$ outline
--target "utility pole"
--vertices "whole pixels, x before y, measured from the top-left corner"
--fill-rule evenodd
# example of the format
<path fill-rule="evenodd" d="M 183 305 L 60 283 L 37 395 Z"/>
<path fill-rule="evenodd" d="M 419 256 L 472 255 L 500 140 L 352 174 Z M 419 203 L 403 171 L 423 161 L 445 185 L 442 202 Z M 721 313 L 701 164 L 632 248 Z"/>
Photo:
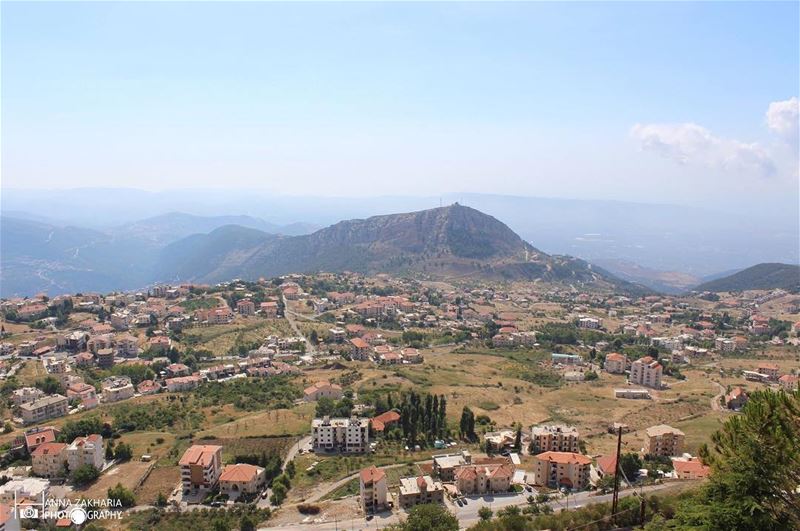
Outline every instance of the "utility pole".
<path fill-rule="evenodd" d="M 639 521 L 641 526 L 644 526 L 645 522 L 646 503 L 644 497 L 640 495 L 640 517 Z"/>
<path fill-rule="evenodd" d="M 612 520 L 612 524 L 616 524 L 616 517 L 619 495 L 619 486 L 620 464 L 622 430 L 622 426 L 619 426 L 618 431 L 618 440 L 616 456 L 616 460 L 614 480 L 614 487 L 612 499 L 612 512 L 611 516 Z"/>

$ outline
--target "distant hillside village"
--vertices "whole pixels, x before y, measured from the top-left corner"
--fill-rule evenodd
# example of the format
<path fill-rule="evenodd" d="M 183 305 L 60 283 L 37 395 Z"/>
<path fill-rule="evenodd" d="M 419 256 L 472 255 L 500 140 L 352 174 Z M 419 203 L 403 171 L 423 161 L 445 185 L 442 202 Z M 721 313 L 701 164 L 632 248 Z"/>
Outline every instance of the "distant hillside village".
<path fill-rule="evenodd" d="M 327 512 L 341 519 L 379 515 L 394 518 L 421 504 L 442 504 L 467 523 L 501 494 L 504 505 L 536 506 L 538 511 L 552 511 L 553 501 L 607 492 L 620 469 L 624 488 L 704 479 L 710 472 L 697 450 L 725 418 L 739 414 L 753 390 L 791 391 L 797 389 L 800 369 L 800 296 L 781 290 L 630 297 L 607 291 L 582 292 L 557 283 L 424 281 L 383 275 L 321 273 L 206 285 L 156 285 L 136 293 L 83 293 L 2 300 L 0 359 L 4 419 L 0 495 L 0 528 L 18 525 L 10 505 L 51 495 L 77 502 L 88 493 L 115 498 L 121 511 L 133 507 L 250 507 L 255 520 L 291 523 Z M 626 442 L 618 464 L 615 451 L 618 436 Z M 297 512 L 281 510 L 293 503 Z"/>

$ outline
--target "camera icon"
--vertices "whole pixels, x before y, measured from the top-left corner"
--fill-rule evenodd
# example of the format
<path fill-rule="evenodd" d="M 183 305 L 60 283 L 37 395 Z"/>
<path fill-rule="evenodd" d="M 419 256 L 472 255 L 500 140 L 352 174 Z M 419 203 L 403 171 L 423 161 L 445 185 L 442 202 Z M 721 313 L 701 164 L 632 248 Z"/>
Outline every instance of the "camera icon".
<path fill-rule="evenodd" d="M 37 508 L 31 507 L 25 507 L 19 511 L 20 518 L 25 519 L 34 519 L 38 518 L 39 513 Z"/>

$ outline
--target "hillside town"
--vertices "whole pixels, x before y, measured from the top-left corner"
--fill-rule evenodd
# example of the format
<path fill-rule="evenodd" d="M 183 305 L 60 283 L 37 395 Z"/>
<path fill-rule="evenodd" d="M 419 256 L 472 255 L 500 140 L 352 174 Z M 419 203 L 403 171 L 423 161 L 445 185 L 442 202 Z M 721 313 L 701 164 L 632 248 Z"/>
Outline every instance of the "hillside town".
<path fill-rule="evenodd" d="M 76 502 L 89 495 L 115 496 L 128 512 L 156 506 L 171 511 L 249 507 L 271 525 L 357 521 L 396 522 L 418 504 L 440 504 L 467 526 L 480 520 L 479 512 L 514 506 L 546 513 L 607 496 L 617 478 L 623 496 L 704 480 L 710 472 L 699 450 L 723 420 L 739 413 L 755 390 L 796 391 L 800 372 L 800 296 L 781 290 L 689 294 L 681 297 L 580 291 L 522 283 L 448 283 L 375 275 L 323 273 L 208 285 L 158 285 L 136 293 L 87 293 L 2 300 L 1 371 L 4 414 L 1 500 L 6 529 L 13 529 L 10 506 L 56 495 Z M 625 445 L 618 464 L 616 451 L 618 440 Z"/>

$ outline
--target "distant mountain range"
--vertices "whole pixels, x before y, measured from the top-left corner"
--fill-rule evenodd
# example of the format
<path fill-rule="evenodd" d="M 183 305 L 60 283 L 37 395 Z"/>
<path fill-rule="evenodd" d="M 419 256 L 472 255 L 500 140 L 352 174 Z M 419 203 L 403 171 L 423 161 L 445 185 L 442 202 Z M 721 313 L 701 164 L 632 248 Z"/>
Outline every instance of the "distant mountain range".
<path fill-rule="evenodd" d="M 187 189 L 153 192 L 133 189 L 95 188 L 44 190 L 3 188 L 0 198 L 3 216 L 24 217 L 55 226 L 80 226 L 107 232 L 142 219 L 170 212 L 184 212 L 201 217 L 225 217 L 229 213 L 244 214 L 285 228 L 279 231 L 263 225 L 231 220 L 212 227 L 194 228 L 194 233 L 206 233 L 224 224 L 236 224 L 272 233 L 295 235 L 313 230 L 290 231 L 285 225 L 298 221 L 313 223 L 317 229 L 345 219 L 362 219 L 391 212 L 410 212 L 458 202 L 500 219 L 524 239 L 546 253 L 575 256 L 593 263 L 632 263 L 657 273 L 646 273 L 641 281 L 649 282 L 648 277 L 666 272 L 668 282 L 675 281 L 673 271 L 699 278 L 764 262 L 800 263 L 800 230 L 797 205 L 777 206 L 758 212 L 741 207 L 722 212 L 699 206 L 650 203 L 593 199 L 569 199 L 469 193 L 454 193 L 438 196 L 327 197 L 278 195 L 262 189 Z M 631 273 L 629 265 L 610 270 L 619 275 Z M 91 205 L 91 208 L 78 208 L 74 205 Z M 656 285 L 664 280 L 655 278 Z"/>
<path fill-rule="evenodd" d="M 532 246 L 497 219 L 472 208 L 456 205 L 409 213 L 374 216 L 366 219 L 343 221 L 312 233 L 303 235 L 272 234 L 251 226 L 264 227 L 261 221 L 247 217 L 221 217 L 210 219 L 174 214 L 127 224 L 110 231 L 54 226 L 35 221 L 10 218 L 2 218 L 2 295 L 29 294 L 37 291 L 64 292 L 94 290 L 135 289 L 157 281 L 217 282 L 234 278 L 254 278 L 297 272 L 334 271 L 350 270 L 368 273 L 386 272 L 434 277 L 561 282 L 577 287 L 588 284 L 635 293 L 648 291 L 641 286 L 620 279 L 605 270 L 573 257 L 548 255 Z M 178 237 L 200 228 L 213 228 L 210 232 Z M 242 221 L 251 227 L 238 224 L 215 225 L 228 221 Z"/>
<path fill-rule="evenodd" d="M 704 291 L 721 292 L 755 290 L 778 289 L 778 288 L 793 291 L 800 291 L 800 266 L 796 265 L 777 263 L 761 263 L 730 275 L 703 283 L 694 287 L 693 291 Z"/>
<path fill-rule="evenodd" d="M 104 230 L 99 230 L 60 224 L 56 221 L 45 222 L 38 220 L 6 216 L 0 217 L 0 296 L 30 295 L 40 291 L 47 291 L 54 294 L 81 291 L 108 291 L 140 288 L 158 279 L 153 274 L 161 250 L 165 246 L 199 232 L 207 232 L 234 222 L 290 235 L 294 235 L 315 230 L 313 226 L 299 223 L 286 226 L 273 225 L 259 219 L 246 216 L 228 216 L 206 217 L 175 213 L 170 213 Z"/>

